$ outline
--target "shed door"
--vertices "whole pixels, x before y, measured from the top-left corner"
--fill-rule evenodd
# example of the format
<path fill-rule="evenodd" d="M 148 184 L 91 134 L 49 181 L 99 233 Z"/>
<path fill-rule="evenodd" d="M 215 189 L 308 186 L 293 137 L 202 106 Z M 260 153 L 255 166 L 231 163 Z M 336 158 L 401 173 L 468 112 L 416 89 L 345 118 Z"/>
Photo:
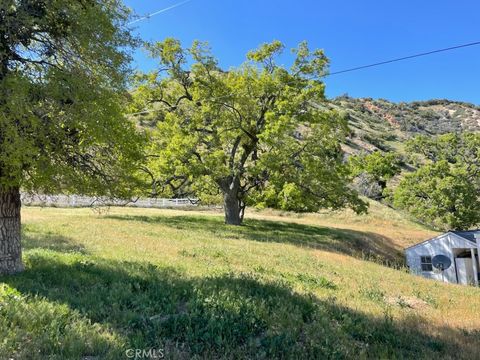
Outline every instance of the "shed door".
<path fill-rule="evenodd" d="M 455 260 L 457 273 L 458 283 L 461 284 L 467 285 L 471 284 L 474 284 L 474 276 L 472 259 L 470 258 L 456 258 Z"/>

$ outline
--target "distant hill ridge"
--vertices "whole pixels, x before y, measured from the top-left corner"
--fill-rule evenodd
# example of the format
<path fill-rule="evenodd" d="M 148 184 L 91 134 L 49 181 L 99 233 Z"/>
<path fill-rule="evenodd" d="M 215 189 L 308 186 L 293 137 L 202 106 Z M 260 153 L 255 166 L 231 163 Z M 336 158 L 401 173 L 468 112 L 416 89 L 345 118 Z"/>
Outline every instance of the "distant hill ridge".
<path fill-rule="evenodd" d="M 352 98 L 348 96 L 341 96 L 330 101 L 328 107 L 346 113 L 352 131 L 351 136 L 345 146 L 345 150 L 350 153 L 355 153 L 361 151 L 372 151 L 377 149 L 402 151 L 402 142 L 407 139 L 419 134 L 436 135 L 452 132 L 480 132 L 480 107 L 469 103 L 442 99 L 434 100 L 396 103 L 382 99 L 360 98 Z"/>

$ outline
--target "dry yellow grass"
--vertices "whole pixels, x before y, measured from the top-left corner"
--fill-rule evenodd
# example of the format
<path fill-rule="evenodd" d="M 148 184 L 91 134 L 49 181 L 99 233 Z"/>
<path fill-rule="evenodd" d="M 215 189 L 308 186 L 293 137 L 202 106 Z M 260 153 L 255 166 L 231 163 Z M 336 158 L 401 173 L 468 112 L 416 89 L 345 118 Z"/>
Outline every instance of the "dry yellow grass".
<path fill-rule="evenodd" d="M 274 220 L 291 221 L 297 222 L 302 224 L 354 230 L 383 236 L 385 241 L 400 250 L 435 236 L 438 233 L 408 219 L 407 215 L 401 213 L 377 202 L 370 201 L 369 213 L 364 215 L 357 215 L 352 211 L 348 210 L 335 212 L 326 212 L 318 214 L 293 214 L 289 213 L 283 217 L 281 212 L 270 210 L 250 213 L 249 215 L 255 218 L 261 218 Z"/>

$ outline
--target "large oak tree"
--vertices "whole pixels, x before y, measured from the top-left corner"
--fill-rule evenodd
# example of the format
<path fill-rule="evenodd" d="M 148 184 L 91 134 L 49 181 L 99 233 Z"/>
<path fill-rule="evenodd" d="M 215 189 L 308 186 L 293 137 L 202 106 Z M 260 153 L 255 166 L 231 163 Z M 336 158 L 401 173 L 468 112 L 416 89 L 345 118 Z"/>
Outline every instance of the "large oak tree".
<path fill-rule="evenodd" d="M 0 5 L 0 266 L 0 274 L 22 271 L 20 232 L 20 189 L 49 193 L 59 191 L 74 191 L 86 194 L 109 194 L 125 187 L 131 164 L 138 156 L 134 127 L 122 115 L 122 102 L 125 94 L 129 57 L 127 50 L 134 41 L 127 30 L 128 10 L 118 0 L 1 0 Z"/>
<path fill-rule="evenodd" d="M 310 51 L 306 43 L 301 43 L 294 51 L 294 62 L 288 69 L 276 63 L 283 50 L 283 45 L 277 41 L 260 46 L 257 50 L 248 53 L 246 62 L 239 67 L 223 70 L 204 43 L 196 42 L 186 50 L 175 38 L 149 45 L 150 54 L 160 63 L 158 71 L 138 76 L 139 83 L 134 95 L 135 102 L 133 108 L 143 123 L 152 126 L 149 162 L 145 168 L 157 194 L 206 198 L 219 194 L 223 199 L 226 223 L 236 225 L 242 224 L 245 207 L 250 204 L 300 211 L 316 211 L 320 208 L 337 209 L 350 206 L 357 211 L 365 211 L 365 205 L 347 185 L 348 170 L 343 161 L 343 155 L 340 145 L 347 132 L 347 125 L 343 117 L 334 112 L 323 109 L 321 104 L 325 102 L 323 77 L 326 71 L 327 59 L 321 50 Z"/>

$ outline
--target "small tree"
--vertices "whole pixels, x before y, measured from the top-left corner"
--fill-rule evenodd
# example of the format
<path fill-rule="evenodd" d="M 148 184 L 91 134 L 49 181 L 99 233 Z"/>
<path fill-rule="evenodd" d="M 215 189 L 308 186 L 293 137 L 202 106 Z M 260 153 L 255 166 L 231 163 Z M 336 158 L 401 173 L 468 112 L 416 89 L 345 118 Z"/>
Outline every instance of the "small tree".
<path fill-rule="evenodd" d="M 146 168 L 156 192 L 171 195 L 210 196 L 220 192 L 223 197 L 226 224 L 242 224 L 246 204 L 258 204 L 297 211 L 316 211 L 321 207 L 337 209 L 348 206 L 362 212 L 367 207 L 347 185 L 348 169 L 343 163 L 343 155 L 340 145 L 347 131 L 346 121 L 336 113 L 323 110 L 319 105 L 325 100 L 322 79 L 328 61 L 321 50 L 310 51 L 304 42 L 294 52 L 296 57 L 290 70 L 278 65 L 274 61 L 283 49 L 283 45 L 278 41 L 262 45 L 259 49 L 248 53 L 246 62 L 238 68 L 223 71 L 204 44 L 197 42 L 189 49 L 184 49 L 177 40 L 169 39 L 149 46 L 150 54 L 160 62 L 160 70 L 139 76 L 139 85 L 134 95 L 135 100 L 134 111 L 142 112 L 142 123 L 150 122 L 154 128 L 149 151 L 151 160 Z"/>
<path fill-rule="evenodd" d="M 0 273 L 10 273 L 22 270 L 20 231 L 20 189 L 50 193 L 56 191 L 76 191 L 87 194 L 105 194 L 125 188 L 126 182 L 122 185 L 139 153 L 134 128 L 122 115 L 122 103 L 124 97 L 129 56 L 123 49 L 134 43 L 125 26 L 129 13 L 117 0 L 48 1 L 44 0 L 3 0 L 0 4 L 0 249 Z"/>
<path fill-rule="evenodd" d="M 356 177 L 354 184 L 358 187 L 360 192 L 364 195 L 376 199 L 380 199 L 384 197 L 383 193 L 387 185 L 387 181 L 397 175 L 401 172 L 401 161 L 398 153 L 375 151 L 368 154 L 362 154 L 350 157 L 349 162 L 352 171 L 352 175 Z"/>
<path fill-rule="evenodd" d="M 464 134 L 447 134 L 436 137 L 420 136 L 410 141 L 407 145 L 408 154 L 419 166 L 418 170 L 405 176 L 399 184 L 393 195 L 394 205 L 407 210 L 418 219 L 435 227 L 443 230 L 456 229 L 467 229 L 480 223 L 480 209 L 478 205 L 480 200 L 480 135 L 472 133 Z"/>
<path fill-rule="evenodd" d="M 418 171 L 406 175 L 394 192 L 394 206 L 405 209 L 422 222 L 431 225 L 437 229 L 448 230 L 455 229 L 464 230 L 480 223 L 479 191 L 473 186 L 468 177 L 468 172 L 465 166 L 453 167 L 444 160 L 435 163 L 422 166 Z"/>

